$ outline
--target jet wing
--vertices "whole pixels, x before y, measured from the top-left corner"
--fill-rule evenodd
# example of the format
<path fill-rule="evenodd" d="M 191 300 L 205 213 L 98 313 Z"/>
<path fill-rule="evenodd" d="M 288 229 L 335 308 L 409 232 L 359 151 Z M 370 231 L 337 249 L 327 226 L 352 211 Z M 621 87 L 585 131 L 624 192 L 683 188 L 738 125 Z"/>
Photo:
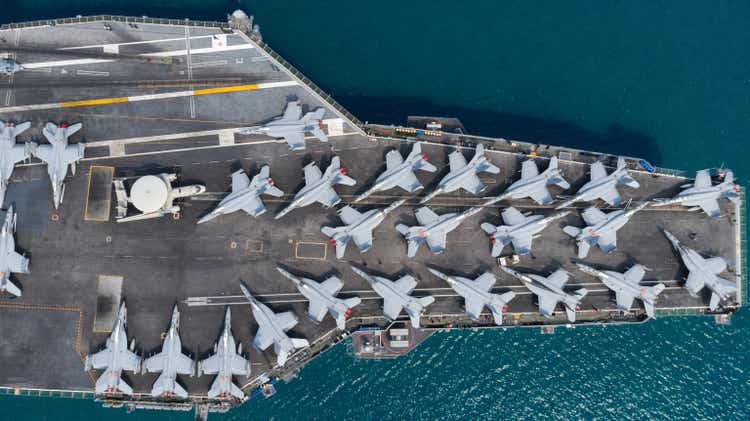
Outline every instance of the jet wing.
<path fill-rule="evenodd" d="M 718 217 L 721 213 L 719 206 L 718 201 L 714 199 L 709 200 L 705 200 L 698 203 L 701 208 L 708 216 L 713 217 Z"/>
<path fill-rule="evenodd" d="M 222 363 L 222 358 L 219 354 L 215 354 L 200 362 L 200 371 L 205 374 L 214 374 L 218 373 L 221 369 Z"/>
<path fill-rule="evenodd" d="M 402 308 L 402 304 L 395 298 L 385 298 L 383 306 L 383 312 L 386 317 L 392 320 L 394 320 L 398 317 L 401 312 Z"/>
<path fill-rule="evenodd" d="M 606 202 L 610 205 L 615 206 L 621 204 L 621 198 L 618 191 L 616 189 L 614 184 L 613 184 L 605 190 L 600 194 L 600 198 Z"/>
<path fill-rule="evenodd" d="M 339 216 L 345 225 L 349 225 L 353 224 L 358 221 L 362 217 L 362 213 L 347 205 L 338 212 Z"/>
<path fill-rule="evenodd" d="M 533 160 L 527 160 L 522 163 L 521 174 L 521 179 L 526 179 L 535 177 L 539 174 L 537 166 Z"/>
<path fill-rule="evenodd" d="M 122 349 L 120 353 L 119 360 L 123 369 L 129 371 L 133 372 L 140 371 L 140 366 L 141 358 L 134 353 L 126 349 Z"/>
<path fill-rule="evenodd" d="M 399 279 L 394 282 L 394 287 L 405 294 L 409 294 L 417 286 L 417 281 L 410 275 L 405 275 Z"/>
<path fill-rule="evenodd" d="M 705 259 L 705 265 L 706 269 L 715 274 L 719 274 L 726 270 L 727 265 L 725 260 L 720 257 L 714 257 Z"/>
<path fill-rule="evenodd" d="M 685 286 L 688 290 L 692 292 L 696 292 L 703 288 L 705 284 L 704 278 L 696 271 L 690 271 L 687 277 Z"/>
<path fill-rule="evenodd" d="M 587 225 L 591 226 L 596 224 L 606 219 L 606 215 L 599 209 L 595 207 L 589 207 L 582 212 L 582 216 Z"/>
<path fill-rule="evenodd" d="M 463 189 L 473 194 L 478 194 L 485 189 L 485 185 L 481 182 L 476 174 L 472 174 L 465 179 L 461 185 Z"/>
<path fill-rule="evenodd" d="M 232 191 L 234 192 L 242 190 L 247 188 L 250 184 L 250 180 L 244 171 L 240 170 L 232 174 Z"/>
<path fill-rule="evenodd" d="M 367 250 L 371 248 L 373 243 L 373 238 L 372 231 L 368 229 L 358 232 L 352 235 L 352 239 L 357 246 L 361 251 Z"/>
<path fill-rule="evenodd" d="M 34 155 L 35 156 L 44 162 L 49 164 L 53 159 L 53 149 L 52 145 L 45 144 L 39 145 L 35 148 Z"/>
<path fill-rule="evenodd" d="M 325 189 L 321 190 L 315 199 L 315 201 L 327 207 L 330 207 L 341 200 L 333 188 L 328 185 Z"/>
<path fill-rule="evenodd" d="M 421 184 L 416 177 L 412 171 L 404 171 L 399 177 L 397 184 L 400 187 L 409 192 L 413 192 L 417 190 L 421 185 Z"/>
<path fill-rule="evenodd" d="M 249 198 L 242 207 L 243 211 L 253 216 L 256 216 L 260 214 L 265 210 L 265 206 L 261 199 L 257 196 L 252 196 L 254 197 Z"/>
<path fill-rule="evenodd" d="M 478 318 L 482 311 L 485 305 L 484 301 L 472 295 L 469 299 L 465 297 L 465 310 L 467 314 L 470 317 L 474 319 Z"/>
<path fill-rule="evenodd" d="M 280 313 L 274 315 L 276 323 L 285 331 L 287 331 L 292 328 L 298 323 L 298 320 L 292 311 L 288 311 Z"/>
<path fill-rule="evenodd" d="M 617 247 L 617 239 L 616 232 L 612 230 L 600 235 L 597 240 L 599 246 L 603 252 L 608 253 L 616 249 Z"/>
<path fill-rule="evenodd" d="M 309 305 L 308 314 L 309 318 L 317 322 L 321 322 L 323 318 L 324 318 L 328 311 L 328 307 L 320 300 L 310 300 Z"/>
<path fill-rule="evenodd" d="M 306 144 L 305 142 L 304 133 L 300 132 L 290 132 L 292 131 L 284 133 L 283 137 L 287 142 L 289 147 L 293 150 L 304 149 Z"/>
<path fill-rule="evenodd" d="M 70 164 L 79 161 L 82 157 L 81 151 L 78 145 L 68 145 L 65 149 L 63 155 L 63 159 L 66 164 Z"/>
<path fill-rule="evenodd" d="M 547 285 L 561 289 L 565 284 L 569 278 L 569 274 L 563 269 L 558 269 L 546 278 Z"/>
<path fill-rule="evenodd" d="M 538 303 L 540 312 L 544 315 L 553 315 L 554 311 L 557 304 L 557 300 L 550 294 L 543 294 L 538 296 Z"/>
<path fill-rule="evenodd" d="M 526 217 L 519 211 L 513 207 L 509 207 L 502 212 L 502 218 L 506 225 L 510 225 L 512 226 L 520 224 L 526 221 Z"/>
<path fill-rule="evenodd" d="M 529 197 L 537 203 L 541 205 L 548 204 L 552 202 L 552 198 L 547 188 L 543 186 L 541 186 L 534 190 L 529 193 Z"/>
<path fill-rule="evenodd" d="M 632 306 L 635 297 L 625 292 L 616 292 L 617 307 L 621 309 L 629 310 Z"/>
<path fill-rule="evenodd" d="M 426 237 L 426 241 L 428 246 L 433 253 L 440 253 L 444 251 L 446 246 L 447 240 L 447 233 L 444 231 L 439 231 L 441 232 L 431 233 Z"/>
<path fill-rule="evenodd" d="M 187 375 L 192 375 L 194 372 L 194 364 L 193 360 L 184 354 L 181 353 L 176 356 L 176 361 L 174 361 L 175 365 L 175 371 L 180 374 Z"/>
<path fill-rule="evenodd" d="M 286 108 L 280 120 L 291 122 L 295 122 L 299 120 L 302 115 L 302 109 L 300 105 L 299 105 L 297 101 L 292 101 L 288 103 Z"/>
<path fill-rule="evenodd" d="M 107 367 L 111 359 L 112 354 L 111 349 L 107 348 L 103 350 L 92 355 L 89 355 L 87 360 L 90 366 L 95 369 L 101 369 Z"/>
<path fill-rule="evenodd" d="M 700 188 L 706 188 L 712 186 L 712 181 L 709 172 L 706 170 L 700 170 L 696 172 L 695 181 L 693 187 Z"/>
<path fill-rule="evenodd" d="M 451 172 L 461 169 L 467 165 L 466 159 L 460 151 L 453 151 L 449 156 L 449 164 Z"/>
<path fill-rule="evenodd" d="M 304 176 L 306 185 L 312 184 L 322 178 L 322 174 L 319 168 L 315 164 L 311 163 L 304 167 Z"/>
<path fill-rule="evenodd" d="M 26 258 L 20 254 L 14 251 L 12 251 L 6 255 L 6 262 L 8 266 L 8 271 L 16 273 L 28 273 L 28 262 Z"/>
<path fill-rule="evenodd" d="M 606 170 L 603 164 L 599 161 L 598 161 L 594 163 L 593 163 L 590 168 L 590 174 L 591 180 L 595 180 L 603 178 L 607 176 Z"/>
<path fill-rule="evenodd" d="M 527 253 L 531 250 L 533 237 L 529 232 L 528 234 L 516 235 L 512 237 L 512 243 L 515 250 L 517 254 L 523 254 Z"/>
<path fill-rule="evenodd" d="M 638 285 L 645 275 L 645 271 L 642 265 L 634 265 L 625 272 L 624 275 L 625 280 L 634 285 Z"/>
<path fill-rule="evenodd" d="M 247 360 L 240 355 L 234 353 L 231 363 L 231 371 L 233 375 L 241 375 L 246 376 L 250 374 L 250 370 L 249 365 Z M 180 373 L 183 374 L 190 374 L 188 373 Z"/>
<path fill-rule="evenodd" d="M 264 350 L 268 348 L 274 341 L 274 337 L 272 334 L 271 330 L 263 325 L 260 325 L 253 341 L 254 346 L 260 350 Z"/>
<path fill-rule="evenodd" d="M 163 352 L 159 353 L 144 360 L 144 367 L 147 372 L 157 372 L 162 371 L 165 365 L 166 361 L 166 354 Z"/>
<path fill-rule="evenodd" d="M 486 291 L 490 291 L 494 285 L 496 281 L 495 275 L 486 272 L 474 280 L 475 286 L 479 289 Z"/>
<path fill-rule="evenodd" d="M 17 163 L 26 159 L 27 155 L 27 150 L 25 146 L 16 144 L 10 149 L 8 158 L 14 163 Z"/>
<path fill-rule="evenodd" d="M 420 207 L 415 213 L 417 220 L 420 225 L 425 226 L 430 224 L 439 219 L 439 216 L 433 211 L 427 207 Z"/>
<path fill-rule="evenodd" d="M 343 281 L 335 276 L 333 276 L 320 283 L 320 287 L 334 296 L 340 291 L 343 286 Z"/>
<path fill-rule="evenodd" d="M 386 166 L 388 170 L 397 167 L 403 163 L 403 159 L 401 153 L 395 150 L 390 150 L 386 155 Z"/>

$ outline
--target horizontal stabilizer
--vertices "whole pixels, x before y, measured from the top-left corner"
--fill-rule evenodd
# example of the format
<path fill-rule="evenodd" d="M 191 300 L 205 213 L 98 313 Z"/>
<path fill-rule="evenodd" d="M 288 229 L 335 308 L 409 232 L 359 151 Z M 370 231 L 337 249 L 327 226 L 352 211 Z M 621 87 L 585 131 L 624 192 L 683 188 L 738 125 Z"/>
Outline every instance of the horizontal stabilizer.
<path fill-rule="evenodd" d="M 295 349 L 309 346 L 309 342 L 305 339 L 301 338 L 290 338 L 291 341 Z"/>
<path fill-rule="evenodd" d="M 559 176 L 553 176 L 548 179 L 548 184 L 553 184 L 558 186 L 565 190 L 569 189 L 570 185 L 566 180 Z"/>
<path fill-rule="evenodd" d="M 418 298 L 418 300 L 423 307 L 426 307 L 432 304 L 435 300 L 435 298 L 431 296 L 428 296 L 424 297 Z"/>
<path fill-rule="evenodd" d="M 410 227 L 407 226 L 403 224 L 398 224 L 396 227 L 397 231 L 404 236 L 408 236 L 410 232 Z"/>
<path fill-rule="evenodd" d="M 618 179 L 618 184 L 625 185 L 626 185 L 632 188 L 636 189 L 640 187 L 640 184 L 633 178 L 629 175 L 626 174 Z"/>
<path fill-rule="evenodd" d="M 588 254 L 591 246 L 590 245 L 587 241 L 579 241 L 577 242 L 578 252 L 577 256 L 580 260 L 581 259 L 585 258 Z"/>
<path fill-rule="evenodd" d="M 581 232 L 581 229 L 577 227 L 573 226 L 565 226 L 563 229 L 564 232 L 570 236 L 575 238 L 579 236 Z"/>
<path fill-rule="evenodd" d="M 353 186 L 356 184 L 356 180 L 348 176 L 341 173 L 337 173 L 333 178 L 331 182 L 333 184 L 341 184 L 349 186 Z"/>
<path fill-rule="evenodd" d="M 350 309 L 360 304 L 361 303 L 361 299 L 358 297 L 353 297 L 344 300 L 345 305 Z"/>

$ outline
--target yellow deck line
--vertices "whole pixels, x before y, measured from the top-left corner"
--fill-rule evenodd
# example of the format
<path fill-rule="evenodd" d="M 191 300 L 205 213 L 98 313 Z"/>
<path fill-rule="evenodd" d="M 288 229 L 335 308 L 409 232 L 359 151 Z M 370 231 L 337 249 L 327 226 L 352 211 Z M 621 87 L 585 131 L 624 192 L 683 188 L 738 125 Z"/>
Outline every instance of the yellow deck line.
<path fill-rule="evenodd" d="M 129 101 L 129 97 L 115 97 L 111 98 L 106 98 L 98 99 L 84 100 L 61 102 L 60 104 L 61 108 L 72 107 L 99 105 L 127 102 Z"/>
<path fill-rule="evenodd" d="M 195 90 L 193 91 L 193 95 L 197 96 L 200 95 L 223 93 L 243 91 L 250 90 L 256 90 L 259 88 L 259 84 L 248 84 L 249 85 L 226 86 L 228 87 L 211 88 Z"/>

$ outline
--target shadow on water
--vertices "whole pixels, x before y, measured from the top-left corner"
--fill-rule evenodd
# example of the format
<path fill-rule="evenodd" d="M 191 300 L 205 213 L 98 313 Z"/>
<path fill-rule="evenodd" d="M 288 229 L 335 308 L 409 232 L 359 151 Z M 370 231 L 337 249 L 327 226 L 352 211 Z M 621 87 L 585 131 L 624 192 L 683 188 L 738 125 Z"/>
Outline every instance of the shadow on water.
<path fill-rule="evenodd" d="M 655 139 L 643 133 L 615 124 L 609 125 L 605 132 L 595 132 L 578 125 L 564 121 L 517 114 L 475 109 L 457 106 L 435 104 L 428 99 L 413 97 L 368 97 L 359 95 L 333 94 L 334 98 L 357 117 L 374 123 L 391 124 L 405 124 L 408 115 L 422 115 L 460 118 L 469 134 L 512 139 L 522 141 L 575 148 L 605 153 L 620 154 L 643 158 L 656 163 L 660 162 L 661 154 Z"/>

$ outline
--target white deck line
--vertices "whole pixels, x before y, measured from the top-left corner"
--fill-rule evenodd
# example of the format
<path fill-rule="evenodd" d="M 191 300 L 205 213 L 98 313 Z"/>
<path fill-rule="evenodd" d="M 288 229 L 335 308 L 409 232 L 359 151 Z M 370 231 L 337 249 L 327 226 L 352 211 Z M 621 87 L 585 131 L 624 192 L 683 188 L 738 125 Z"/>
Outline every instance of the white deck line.
<path fill-rule="evenodd" d="M 133 42 L 115 43 L 97 44 L 80 46 L 59 48 L 59 50 L 68 50 L 83 49 L 94 48 L 117 47 L 131 45 L 150 44 L 154 43 L 183 41 L 184 37 L 179 38 L 168 38 L 151 40 L 135 41 Z M 196 39 L 212 38 L 215 35 L 204 35 L 202 36 L 195 36 L 190 38 L 191 40 Z"/>

